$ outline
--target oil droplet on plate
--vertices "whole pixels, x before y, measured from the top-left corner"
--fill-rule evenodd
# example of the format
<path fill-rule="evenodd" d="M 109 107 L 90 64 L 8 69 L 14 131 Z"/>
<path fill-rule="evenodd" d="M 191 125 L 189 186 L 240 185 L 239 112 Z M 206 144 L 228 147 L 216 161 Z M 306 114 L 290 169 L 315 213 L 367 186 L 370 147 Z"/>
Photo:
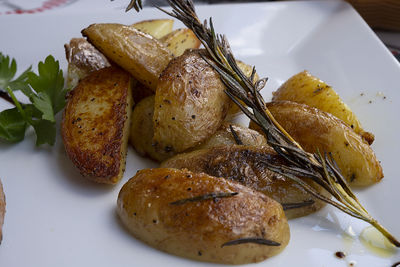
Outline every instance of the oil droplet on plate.
<path fill-rule="evenodd" d="M 370 251 L 373 253 L 382 257 L 389 257 L 395 254 L 396 250 L 395 246 L 390 243 L 385 236 L 384 236 L 377 230 L 374 227 L 370 226 L 366 228 L 365 228 L 360 235 L 360 240 L 363 245 Z"/>

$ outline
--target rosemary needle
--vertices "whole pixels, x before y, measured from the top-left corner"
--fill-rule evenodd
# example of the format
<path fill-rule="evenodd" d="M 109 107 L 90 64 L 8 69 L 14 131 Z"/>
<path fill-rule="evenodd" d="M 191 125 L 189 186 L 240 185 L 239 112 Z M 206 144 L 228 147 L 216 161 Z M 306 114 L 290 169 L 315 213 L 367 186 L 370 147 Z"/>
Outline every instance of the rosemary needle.
<path fill-rule="evenodd" d="M 181 21 L 187 27 L 192 30 L 208 52 L 210 58 L 203 57 L 220 75 L 221 79 L 227 87 L 225 92 L 241 109 L 249 118 L 260 126 L 266 136 L 268 144 L 281 156 L 286 160 L 284 165 L 275 165 L 269 162 L 263 162 L 270 170 L 280 174 L 296 182 L 312 195 L 317 198 L 328 203 L 354 217 L 368 222 L 383 234 L 395 247 L 400 247 L 400 242 L 392 235 L 366 211 L 352 191 L 329 153 L 308 153 L 292 138 L 274 118 L 266 106 L 264 99 L 259 92 L 266 83 L 267 79 L 262 79 L 254 83 L 255 68 L 253 68 L 252 74 L 249 78 L 241 71 L 237 64 L 226 37 L 215 33 L 211 17 L 207 26 L 207 21 L 201 23 L 195 11 L 194 5 L 191 0 L 167 0 L 172 9 L 171 13 L 160 8 L 159 9 L 169 15 Z M 305 179 L 311 179 L 332 195 L 334 199 L 327 198 L 306 183 Z M 127 10 L 133 7 L 138 11 L 141 4 L 140 0 L 131 0 Z"/>

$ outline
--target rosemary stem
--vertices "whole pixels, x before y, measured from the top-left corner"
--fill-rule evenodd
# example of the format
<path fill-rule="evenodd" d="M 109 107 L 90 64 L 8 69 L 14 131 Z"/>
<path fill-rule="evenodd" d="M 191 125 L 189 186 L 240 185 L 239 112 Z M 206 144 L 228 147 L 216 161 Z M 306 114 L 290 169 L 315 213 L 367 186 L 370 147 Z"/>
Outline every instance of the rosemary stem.
<path fill-rule="evenodd" d="M 368 221 L 373 227 L 374 227 L 388 239 L 394 246 L 399 247 L 400 247 L 400 242 L 384 227 L 376 220 L 372 218 Z"/>

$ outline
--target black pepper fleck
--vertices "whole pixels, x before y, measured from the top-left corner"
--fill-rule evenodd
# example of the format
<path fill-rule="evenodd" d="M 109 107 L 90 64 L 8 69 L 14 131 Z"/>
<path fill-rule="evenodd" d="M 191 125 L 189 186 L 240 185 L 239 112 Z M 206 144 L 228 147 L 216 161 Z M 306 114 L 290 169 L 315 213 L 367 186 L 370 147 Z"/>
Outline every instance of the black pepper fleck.
<path fill-rule="evenodd" d="M 346 257 L 344 256 L 346 256 L 344 252 L 339 251 L 335 253 L 335 255 L 336 257 L 342 259 Z"/>

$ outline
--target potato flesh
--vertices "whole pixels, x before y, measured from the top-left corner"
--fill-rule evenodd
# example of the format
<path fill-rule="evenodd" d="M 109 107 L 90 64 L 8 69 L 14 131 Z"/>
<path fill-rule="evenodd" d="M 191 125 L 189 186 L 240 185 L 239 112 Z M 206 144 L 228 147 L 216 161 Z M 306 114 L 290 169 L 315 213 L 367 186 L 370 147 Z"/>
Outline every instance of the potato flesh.
<path fill-rule="evenodd" d="M 171 19 L 156 19 L 152 20 L 146 20 L 135 23 L 131 25 L 131 26 L 140 31 L 150 35 L 154 37 L 155 38 L 159 39 L 168 34 L 172 32 L 174 21 Z"/>
<path fill-rule="evenodd" d="M 193 32 L 193 31 L 187 28 L 181 28 L 183 29 L 178 29 L 174 31 L 160 39 L 160 41 L 166 45 L 169 50 L 173 53 L 175 57 L 181 56 L 187 49 L 196 49 L 200 47 L 201 43 L 200 41 Z"/>
<path fill-rule="evenodd" d="M 155 96 L 154 125 L 154 143 L 159 150 L 181 152 L 189 148 L 196 146 L 208 138 L 219 128 L 227 114 L 231 104 L 229 97 L 224 92 L 224 86 L 218 75 L 213 69 L 200 55 L 198 50 L 187 50 L 183 55 L 172 60 L 166 69 L 161 74 Z"/>
<path fill-rule="evenodd" d="M 370 145 L 374 140 L 374 135 L 364 131 L 357 117 L 351 110 L 342 100 L 332 87 L 306 71 L 303 71 L 291 77 L 273 93 L 273 101 L 279 101 L 284 100 L 291 101 L 308 105 L 329 113 L 340 119 L 349 126 L 357 133 L 360 134 Z"/>
<path fill-rule="evenodd" d="M 294 209 L 285 210 L 286 217 L 290 219 L 310 214 L 324 207 L 325 203 L 314 198 L 295 182 L 269 170 L 263 162 L 268 162 L 275 165 L 281 165 L 283 161 L 270 146 L 260 147 L 237 145 L 231 145 L 229 146 L 219 146 L 176 155 L 162 163 L 161 167 L 166 168 L 170 168 L 187 169 L 193 172 L 200 173 L 205 173 L 212 176 L 223 177 L 229 180 L 235 181 L 262 193 L 282 204 L 287 203 L 304 203 L 302 202 L 313 200 L 315 204 Z M 316 189 L 316 191 L 322 194 L 327 194 L 321 187 L 316 185 L 310 180 L 307 182 Z"/>
<path fill-rule="evenodd" d="M 87 37 L 88 41 L 91 43 L 105 55 L 131 74 L 139 81 L 152 90 L 156 89 L 159 75 L 165 68 L 172 58 L 172 54 L 163 44 L 153 37 L 147 34 L 141 32 L 132 27 L 119 24 L 93 24 L 82 31 L 82 34 Z"/>
<path fill-rule="evenodd" d="M 357 134 L 349 127 L 336 117 L 330 114 L 308 106 L 288 101 L 282 101 L 268 103 L 267 107 L 275 118 L 283 127 L 306 151 L 314 153 L 317 149 L 321 152 L 331 152 L 333 157 L 344 176 L 351 186 L 368 186 L 380 181 L 383 177 L 382 168 L 373 151 L 369 145 Z M 252 121 L 250 128 L 259 129 Z"/>
<path fill-rule="evenodd" d="M 140 171 L 122 187 L 118 197 L 117 211 L 123 223 L 135 237 L 156 248 L 169 253 L 195 260 L 231 264 L 241 264 L 261 261 L 278 253 L 287 245 L 290 236 L 289 229 L 282 207 L 275 201 L 260 193 L 236 183 L 203 174 L 194 173 L 187 171 L 160 168 Z M 218 198 L 215 202 L 211 199 L 195 202 L 190 202 L 179 205 L 173 205 L 172 202 L 216 192 L 239 192 L 234 197 Z M 241 238 L 250 238 L 258 237 L 278 242 L 281 246 L 269 246 L 250 243 L 221 247 L 224 243 Z"/>
<path fill-rule="evenodd" d="M 132 102 L 131 89 L 131 79 L 129 74 L 123 70 L 117 67 L 109 67 L 91 73 L 88 77 L 84 78 L 70 93 L 63 115 L 61 130 L 65 148 L 69 157 L 82 174 L 95 182 L 114 184 L 120 180 L 124 172 L 127 143 L 129 135 L 129 127 Z"/>

